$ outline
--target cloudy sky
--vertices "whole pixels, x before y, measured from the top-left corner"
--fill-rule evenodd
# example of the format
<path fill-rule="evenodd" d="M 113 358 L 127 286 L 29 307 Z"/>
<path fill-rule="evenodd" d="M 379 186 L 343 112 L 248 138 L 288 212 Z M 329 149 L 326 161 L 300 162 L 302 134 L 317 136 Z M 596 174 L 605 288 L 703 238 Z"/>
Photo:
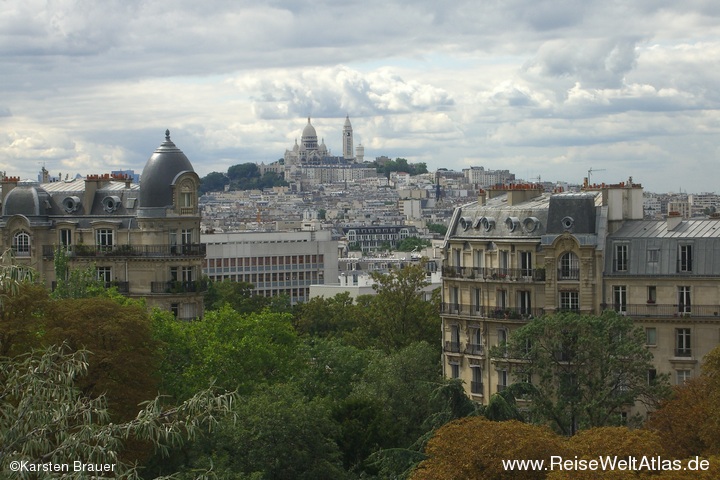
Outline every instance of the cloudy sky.
<path fill-rule="evenodd" d="M 34 179 L 43 163 L 53 175 L 100 173 L 129 168 L 140 171 L 169 128 L 174 143 L 186 153 L 200 176 L 244 162 L 273 162 L 299 138 L 308 116 L 333 154 L 341 153 L 341 128 L 349 114 L 357 142 L 364 144 L 367 160 L 382 155 L 458 170 L 471 166 L 510 170 L 520 177 L 580 182 L 591 167 L 593 182 L 620 182 L 631 176 L 649 191 L 717 191 L 720 145 L 720 3 L 716 0 L 447 0 L 366 0 L 362 1 L 294 0 L 247 1 L 243 0 L 0 0 L 0 171 Z"/>

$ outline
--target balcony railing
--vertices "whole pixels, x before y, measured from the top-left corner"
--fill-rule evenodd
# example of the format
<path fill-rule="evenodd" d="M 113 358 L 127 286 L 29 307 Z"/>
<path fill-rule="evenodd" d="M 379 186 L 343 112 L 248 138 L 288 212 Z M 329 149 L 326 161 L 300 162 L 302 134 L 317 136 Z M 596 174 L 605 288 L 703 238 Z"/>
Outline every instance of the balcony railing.
<path fill-rule="evenodd" d="M 580 270 L 575 268 L 559 268 L 557 272 L 557 276 L 558 280 L 579 280 L 580 276 Z"/>
<path fill-rule="evenodd" d="M 151 282 L 151 293 L 165 293 L 169 294 L 182 293 L 196 293 L 205 292 L 208 286 L 206 281 L 167 281 L 163 282 Z"/>
<path fill-rule="evenodd" d="M 676 348 L 675 351 L 675 357 L 692 357 L 692 350 L 689 348 Z"/>
<path fill-rule="evenodd" d="M 131 257 L 135 256 L 142 257 L 191 257 L 195 256 L 202 257 L 206 255 L 206 244 L 185 244 L 183 245 L 114 245 L 110 246 L 78 245 L 65 246 L 61 247 L 65 250 L 70 257 L 75 257 L 79 258 L 88 257 Z M 43 245 L 43 256 L 48 259 L 54 259 L 55 250 L 59 247 L 53 245 Z"/>
<path fill-rule="evenodd" d="M 465 354 L 474 355 L 484 355 L 484 345 L 480 344 L 467 343 L 465 350 Z"/>
<path fill-rule="evenodd" d="M 667 304 L 645 303 L 641 304 L 625 304 L 623 314 L 634 317 L 720 317 L 720 305 L 700 305 Z M 616 311 L 623 308 L 614 308 Z M 614 304 L 607 307 L 613 308 Z"/>
<path fill-rule="evenodd" d="M 443 266 L 441 275 L 445 278 L 455 278 L 486 281 L 503 281 L 522 282 L 545 281 L 545 269 L 494 268 L 465 267 L 449 266 Z"/>
<path fill-rule="evenodd" d="M 459 342 L 451 341 L 446 341 L 445 344 L 445 351 L 455 353 L 459 353 L 460 351 L 460 344 Z"/>
<path fill-rule="evenodd" d="M 525 320 L 544 315 L 544 308 L 538 308 L 507 307 L 505 308 L 480 306 L 475 305 L 448 303 L 442 303 L 442 313 L 450 315 L 459 315 L 483 318 L 489 318 Z"/>
<path fill-rule="evenodd" d="M 119 293 L 124 294 L 129 293 L 129 282 L 125 281 L 113 281 L 109 282 L 103 282 L 105 288 L 109 288 L 116 287 Z M 51 291 L 55 291 L 57 287 L 57 282 L 52 280 L 51 285 Z"/>
<path fill-rule="evenodd" d="M 475 394 L 479 394 L 482 395 L 484 391 L 484 387 L 482 382 L 472 381 L 471 384 L 471 393 Z"/>

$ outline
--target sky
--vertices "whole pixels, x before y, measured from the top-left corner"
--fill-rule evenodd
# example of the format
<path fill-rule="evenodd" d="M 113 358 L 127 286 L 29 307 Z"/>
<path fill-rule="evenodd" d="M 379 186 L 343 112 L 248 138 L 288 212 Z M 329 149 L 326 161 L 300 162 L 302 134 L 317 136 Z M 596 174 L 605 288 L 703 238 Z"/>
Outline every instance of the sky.
<path fill-rule="evenodd" d="M 139 173 L 169 128 L 173 142 L 184 151 L 201 177 L 240 163 L 276 161 L 299 139 L 308 117 L 332 154 L 341 155 L 343 122 L 349 114 L 356 144 L 363 143 L 366 161 L 381 155 L 426 163 L 429 170 L 469 168 L 508 169 L 522 179 L 581 183 L 592 168 L 591 182 L 618 183 L 631 177 L 649 192 L 717 192 L 720 145 L 720 2 L 713 0 L 381 0 L 348 1 L 310 0 L 170 0 L 0 0 L 0 170 L 9 175 L 35 179 L 43 164 L 53 175 L 87 175 L 132 168 Z"/>

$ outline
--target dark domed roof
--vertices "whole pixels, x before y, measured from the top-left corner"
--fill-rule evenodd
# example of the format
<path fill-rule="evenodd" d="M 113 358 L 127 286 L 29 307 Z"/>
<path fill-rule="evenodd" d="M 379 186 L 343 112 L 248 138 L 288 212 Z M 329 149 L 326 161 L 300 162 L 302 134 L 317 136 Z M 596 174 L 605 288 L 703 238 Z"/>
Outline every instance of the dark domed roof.
<path fill-rule="evenodd" d="M 5 216 L 17 215 L 32 216 L 38 216 L 45 215 L 48 207 L 50 198 L 47 192 L 33 182 L 19 184 L 9 192 L 5 199 L 2 209 L 2 214 Z"/>
<path fill-rule="evenodd" d="M 192 165 L 186 156 L 170 139 L 170 134 L 168 129 L 164 142 L 159 146 L 148 160 L 142 172 L 139 199 L 139 208 L 148 207 L 167 207 L 173 204 L 171 184 L 179 173 L 187 171 L 194 172 Z"/>

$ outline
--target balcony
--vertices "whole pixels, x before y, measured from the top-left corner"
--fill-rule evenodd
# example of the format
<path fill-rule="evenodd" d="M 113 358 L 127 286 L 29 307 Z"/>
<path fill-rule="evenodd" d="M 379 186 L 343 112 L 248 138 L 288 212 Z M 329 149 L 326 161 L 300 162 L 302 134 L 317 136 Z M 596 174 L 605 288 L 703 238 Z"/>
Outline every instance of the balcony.
<path fill-rule="evenodd" d="M 482 395 L 484 391 L 484 386 L 482 382 L 472 381 L 471 384 L 471 393 L 476 394 Z"/>
<path fill-rule="evenodd" d="M 185 244 L 183 245 L 111 245 L 113 246 L 75 245 L 60 247 L 65 249 L 69 257 L 74 258 L 99 257 L 142 257 L 146 258 L 153 257 L 205 257 L 206 253 L 206 244 Z M 53 259 L 55 251 L 58 247 L 53 245 L 42 245 L 44 259 Z"/>
<path fill-rule="evenodd" d="M 443 303 L 441 306 L 441 313 L 448 315 L 459 315 L 480 318 L 492 318 L 516 320 L 527 320 L 536 317 L 544 315 L 544 308 L 505 307 L 505 308 L 480 306 L 474 305 L 450 303 Z"/>
<path fill-rule="evenodd" d="M 545 282 L 545 269 L 535 269 L 497 268 L 462 267 L 452 266 L 443 266 L 441 275 L 445 278 L 454 278 L 471 280 L 486 281 L 528 282 L 533 282 L 537 281 L 541 282 Z"/>
<path fill-rule="evenodd" d="M 674 354 L 675 352 L 675 357 L 692 357 L 692 350 L 689 348 L 676 348 Z"/>
<path fill-rule="evenodd" d="M 558 280 L 579 280 L 580 276 L 580 270 L 576 268 L 559 268 L 557 272 L 557 276 Z"/>
<path fill-rule="evenodd" d="M 201 293 L 207 291 L 207 281 L 166 281 L 164 282 L 151 282 L 151 292 L 156 294 L 161 293 L 169 294 L 190 293 Z"/>
<path fill-rule="evenodd" d="M 455 353 L 459 353 L 460 351 L 460 343 L 458 342 L 450 341 L 446 341 L 445 344 L 445 351 L 448 352 Z"/>
<path fill-rule="evenodd" d="M 696 305 L 668 304 L 645 303 L 641 304 L 626 304 L 624 314 L 631 317 L 675 317 L 680 318 L 687 317 L 710 318 L 720 318 L 720 305 Z"/>
<path fill-rule="evenodd" d="M 118 293 L 125 294 L 129 294 L 129 282 L 125 281 L 112 281 L 110 282 L 103 282 L 104 288 L 108 289 L 113 287 L 117 287 Z M 51 285 L 51 291 L 55 291 L 57 287 L 57 282 L 52 280 Z"/>
<path fill-rule="evenodd" d="M 484 345 L 480 344 L 467 343 L 465 350 L 465 354 L 472 355 L 476 355 L 480 356 L 484 355 Z"/>

